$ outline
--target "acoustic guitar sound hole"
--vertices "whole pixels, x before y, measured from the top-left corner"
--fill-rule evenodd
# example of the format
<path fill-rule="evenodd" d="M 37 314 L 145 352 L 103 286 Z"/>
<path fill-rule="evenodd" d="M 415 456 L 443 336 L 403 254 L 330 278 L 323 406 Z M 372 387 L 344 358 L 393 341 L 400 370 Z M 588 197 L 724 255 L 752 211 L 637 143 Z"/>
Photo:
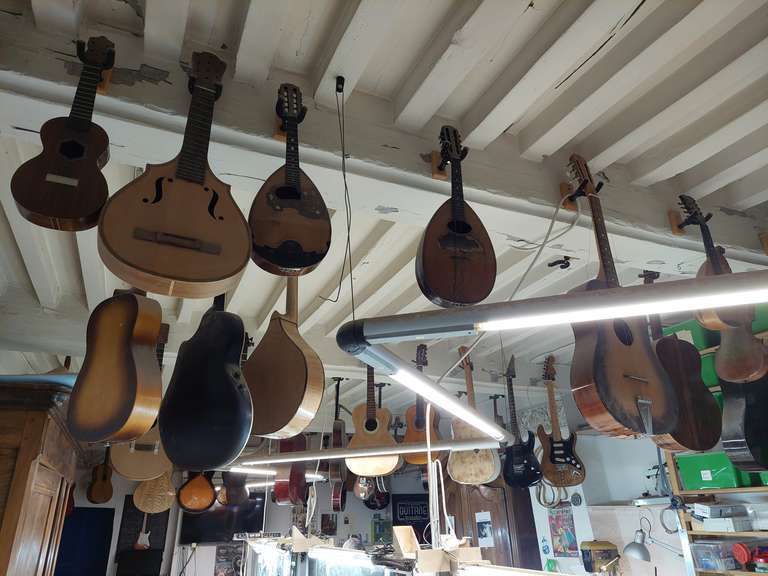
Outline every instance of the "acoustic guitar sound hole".
<path fill-rule="evenodd" d="M 275 196 L 279 199 L 284 200 L 300 200 L 300 194 L 294 187 L 288 186 L 283 186 L 278 188 L 275 192 Z"/>
<path fill-rule="evenodd" d="M 367 419 L 365 423 L 365 427 L 368 432 L 373 432 L 377 429 L 378 425 L 376 420 L 374 419 Z"/>
<path fill-rule="evenodd" d="M 448 223 L 448 227 L 453 233 L 460 234 L 467 234 L 472 231 L 472 227 L 465 221 L 452 221 Z"/>
<path fill-rule="evenodd" d="M 630 328 L 624 320 L 620 319 L 616 319 L 614 322 L 614 331 L 616 335 L 620 342 L 626 346 L 631 346 L 633 342 L 633 336 Z"/>

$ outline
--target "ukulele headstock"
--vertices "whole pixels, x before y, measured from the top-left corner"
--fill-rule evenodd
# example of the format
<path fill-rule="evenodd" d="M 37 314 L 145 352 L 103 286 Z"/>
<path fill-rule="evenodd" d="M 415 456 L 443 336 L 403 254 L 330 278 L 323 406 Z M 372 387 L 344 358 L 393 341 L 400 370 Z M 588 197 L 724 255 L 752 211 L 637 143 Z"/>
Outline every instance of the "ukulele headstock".
<path fill-rule="evenodd" d="M 572 186 L 575 191 L 573 196 L 586 196 L 598 193 L 600 187 L 596 187 L 589 167 L 585 159 L 581 156 L 577 154 L 571 154 L 569 161 L 566 167 L 566 173 Z"/>
<path fill-rule="evenodd" d="M 427 356 L 427 348 L 426 344 L 418 344 L 416 351 L 416 356 L 415 363 L 417 368 L 421 369 L 428 365 Z"/>
<path fill-rule="evenodd" d="M 278 96 L 276 104 L 276 115 L 284 121 L 291 119 L 294 120 L 297 124 L 302 122 L 306 114 L 307 110 L 306 106 L 303 106 L 301 89 L 297 86 L 289 83 L 282 83 L 278 90 Z"/>
<path fill-rule="evenodd" d="M 86 43 L 82 41 L 77 41 L 77 55 L 79 59 L 84 65 L 88 65 L 96 67 L 102 70 L 107 70 L 112 68 L 114 64 L 115 54 L 115 48 L 114 43 L 104 36 L 90 37 Z"/>
<path fill-rule="evenodd" d="M 189 89 L 191 93 L 196 86 L 209 91 L 215 92 L 217 99 L 220 95 L 222 90 L 222 83 L 223 75 L 226 69 L 226 63 L 213 54 L 208 52 L 196 52 L 192 54 L 192 64 L 189 82 Z"/>
<path fill-rule="evenodd" d="M 712 215 L 711 213 L 704 215 L 698 205 L 695 199 L 687 195 L 679 195 L 679 204 L 687 216 L 679 226 L 681 228 L 693 224 L 700 226 L 704 226 L 711 219 Z"/>
<path fill-rule="evenodd" d="M 474 368 L 474 367 L 469 354 L 466 354 L 468 350 L 466 347 L 462 346 L 459 349 L 459 354 L 462 356 L 466 355 L 461 361 L 459 365 L 460 366 L 465 369 L 468 368 L 471 372 Z"/>
<path fill-rule="evenodd" d="M 542 377 L 544 381 L 549 382 L 554 381 L 556 377 L 555 358 L 552 354 L 546 357 L 544 362 L 543 373 Z"/>
<path fill-rule="evenodd" d="M 461 136 L 457 129 L 452 126 L 446 125 L 441 128 L 439 140 L 441 148 L 441 158 L 444 163 L 462 161 L 468 155 L 468 148 L 462 146 Z"/>

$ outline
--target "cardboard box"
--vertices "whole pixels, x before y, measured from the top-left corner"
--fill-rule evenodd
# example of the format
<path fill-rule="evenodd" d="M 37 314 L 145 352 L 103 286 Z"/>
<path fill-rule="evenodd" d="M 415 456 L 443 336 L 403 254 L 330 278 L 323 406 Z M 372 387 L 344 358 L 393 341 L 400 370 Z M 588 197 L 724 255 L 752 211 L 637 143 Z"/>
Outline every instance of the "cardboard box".
<path fill-rule="evenodd" d="M 704 531 L 711 532 L 737 532 L 752 531 L 752 523 L 750 519 L 745 517 L 733 517 L 731 518 L 705 518 L 703 522 Z"/>
<path fill-rule="evenodd" d="M 742 517 L 747 516 L 748 512 L 746 506 L 741 504 L 720 504 L 694 503 L 693 515 L 703 518 L 719 518 Z"/>

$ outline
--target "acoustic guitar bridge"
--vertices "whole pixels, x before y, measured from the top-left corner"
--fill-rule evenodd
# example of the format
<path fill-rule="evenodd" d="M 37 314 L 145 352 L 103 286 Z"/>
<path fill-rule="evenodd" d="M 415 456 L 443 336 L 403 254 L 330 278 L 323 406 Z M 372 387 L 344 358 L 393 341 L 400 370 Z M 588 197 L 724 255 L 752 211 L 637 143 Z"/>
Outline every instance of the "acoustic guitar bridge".
<path fill-rule="evenodd" d="M 161 244 L 173 246 L 194 251 L 216 255 L 221 254 L 221 246 L 217 244 L 206 242 L 200 239 L 171 234 L 163 232 L 153 231 L 141 228 L 135 228 L 133 235 L 135 239 Z"/>

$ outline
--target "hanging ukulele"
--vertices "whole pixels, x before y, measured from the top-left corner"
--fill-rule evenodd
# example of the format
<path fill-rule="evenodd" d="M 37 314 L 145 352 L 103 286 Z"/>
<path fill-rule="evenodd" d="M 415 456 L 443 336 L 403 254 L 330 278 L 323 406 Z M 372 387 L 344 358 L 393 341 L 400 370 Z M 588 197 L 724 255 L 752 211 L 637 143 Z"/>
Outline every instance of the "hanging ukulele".
<path fill-rule="evenodd" d="M 193 56 L 189 87 L 192 97 L 181 152 L 176 158 L 164 164 L 148 166 L 143 174 L 113 195 L 106 204 L 99 223 L 98 248 L 105 265 L 117 276 L 132 285 L 150 292 L 178 297 L 203 298 L 215 296 L 235 287 L 250 257 L 250 231 L 242 214 L 232 198 L 229 186 L 217 179 L 210 169 L 207 158 L 215 102 L 221 93 L 221 81 L 226 65 L 213 54 L 195 52 Z"/>
<path fill-rule="evenodd" d="M 331 507 L 334 512 L 340 512 L 345 510 L 347 490 L 345 485 L 348 472 L 345 464 L 343 460 L 337 460 L 329 462 L 329 481 L 331 488 Z M 340 388 L 341 378 L 334 378 L 336 381 L 334 419 L 331 441 L 331 449 L 346 449 L 348 441 L 347 438 L 345 421 L 340 418 Z"/>
<path fill-rule="evenodd" d="M 417 394 L 416 404 L 408 408 L 405 416 L 407 425 L 404 441 L 409 443 L 426 442 L 426 435 L 427 427 L 424 398 Z M 431 443 L 440 440 L 438 429 L 438 413 L 433 407 L 430 413 L 429 431 Z M 427 346 L 423 344 L 418 344 L 416 354 L 416 366 L 419 371 L 423 371 L 423 367 L 427 365 Z M 404 454 L 405 461 L 410 464 L 423 465 L 427 463 L 427 453 Z M 433 461 L 441 455 L 437 450 L 431 453 Z"/>
<path fill-rule="evenodd" d="M 329 250 L 331 239 L 331 226 L 330 219 L 324 200 L 313 183 L 299 166 L 299 152 L 298 126 L 304 119 L 307 109 L 302 104 L 302 93 L 296 85 L 283 84 L 279 87 L 276 109 L 286 135 L 286 147 L 285 164 L 273 173 L 262 186 L 252 204 L 248 220 L 252 233 L 252 258 L 257 265 L 270 273 L 288 276 L 305 274 L 313 270 L 322 260 Z"/>
<path fill-rule="evenodd" d="M 96 92 L 103 71 L 112 68 L 115 56 L 113 43 L 103 36 L 89 38 L 87 45 L 81 41 L 77 41 L 77 55 L 83 65 L 77 89 L 69 116 L 48 120 L 39 131 L 44 151 L 19 167 L 11 178 L 11 191 L 19 211 L 27 220 L 44 227 L 59 230 L 76 231 L 88 229 L 96 225 L 101 211 L 108 197 L 108 187 L 101 170 L 109 158 L 109 140 L 105 131 L 91 120 Z"/>
<path fill-rule="evenodd" d="M 715 355 L 715 369 L 718 376 L 727 382 L 744 383 L 753 382 L 763 377 L 768 370 L 768 360 L 765 347 L 753 334 L 751 328 L 755 315 L 754 305 L 705 310 L 697 310 L 694 315 L 698 322 L 705 328 L 719 332 L 721 341 Z M 695 200 L 689 196 L 680 195 L 680 205 L 688 215 L 680 227 L 695 224 L 700 228 L 707 258 L 698 271 L 697 277 L 730 274 L 732 270 L 724 256 L 725 249 L 715 245 L 707 224 L 712 214 L 703 215 Z"/>
<path fill-rule="evenodd" d="M 542 474 L 539 463 L 534 454 L 534 434 L 527 430 L 527 440 L 523 442 L 517 419 L 513 381 L 516 375 L 514 354 L 510 358 L 505 376 L 506 382 L 510 425 L 509 429 L 514 437 L 514 442 L 506 447 L 504 459 L 503 476 L 506 483 L 512 487 L 525 488 L 537 484 L 541 479 Z"/>
<path fill-rule="evenodd" d="M 461 162 L 467 155 L 468 149 L 462 146 L 458 131 L 453 126 L 443 126 L 440 135 L 442 167 L 450 162 L 452 191 L 451 198 L 441 205 L 428 224 L 417 252 L 416 265 L 416 275 L 419 287 L 425 296 L 435 304 L 445 307 L 461 306 L 478 303 L 486 298 L 493 288 L 496 277 L 496 259 L 494 249 L 487 232 L 479 218 L 463 197 Z"/>
<path fill-rule="evenodd" d="M 658 315 L 651 315 L 649 319 L 651 330 L 651 336 L 654 342 L 656 354 L 671 380 L 677 396 L 680 409 L 677 425 L 670 433 L 652 436 L 653 440 L 660 448 L 671 451 L 681 451 L 685 450 L 706 451 L 714 447 L 720 439 L 722 424 L 721 411 L 713 395 L 706 386 L 701 377 L 701 361 L 699 351 L 690 343 L 680 339 L 675 335 L 663 336 L 661 321 Z M 645 270 L 638 276 L 644 279 L 644 284 L 649 285 L 660 276 L 658 272 Z"/>
<path fill-rule="evenodd" d="M 253 398 L 268 400 L 254 403 L 254 410 L 251 434 L 273 438 L 288 438 L 302 432 L 315 417 L 321 403 L 325 385 L 324 369 L 319 356 L 304 340 L 298 330 L 298 277 L 288 277 L 286 281 L 286 314 L 273 313 L 267 331 L 252 354 L 243 367 L 245 378 Z"/>
<path fill-rule="evenodd" d="M 549 412 L 552 432 L 549 436 L 542 425 L 538 426 L 537 434 L 543 450 L 541 462 L 541 469 L 544 476 L 551 485 L 557 487 L 567 487 L 579 485 L 584 481 L 586 474 L 583 463 L 575 452 L 576 434 L 572 432 L 566 440 L 562 438 L 554 389 L 555 385 L 554 355 L 546 358 L 544 366 L 543 380 L 547 388 Z"/>
<path fill-rule="evenodd" d="M 659 434 L 671 432 L 677 424 L 678 416 L 677 398 L 670 380 L 653 351 L 649 337 L 647 320 L 641 317 L 593 322 L 582 322 L 571 324 L 576 339 L 571 372 L 571 386 L 576 404 L 586 421 L 596 430 L 614 436 L 632 436 L 640 433 Z M 589 201 L 600 262 L 598 277 L 573 291 L 596 291 L 608 288 L 618 288 L 619 284 L 598 193 L 602 185 L 595 186 L 586 161 L 574 153 L 570 158 L 568 171 L 576 191 L 575 196 L 586 195 Z"/>

